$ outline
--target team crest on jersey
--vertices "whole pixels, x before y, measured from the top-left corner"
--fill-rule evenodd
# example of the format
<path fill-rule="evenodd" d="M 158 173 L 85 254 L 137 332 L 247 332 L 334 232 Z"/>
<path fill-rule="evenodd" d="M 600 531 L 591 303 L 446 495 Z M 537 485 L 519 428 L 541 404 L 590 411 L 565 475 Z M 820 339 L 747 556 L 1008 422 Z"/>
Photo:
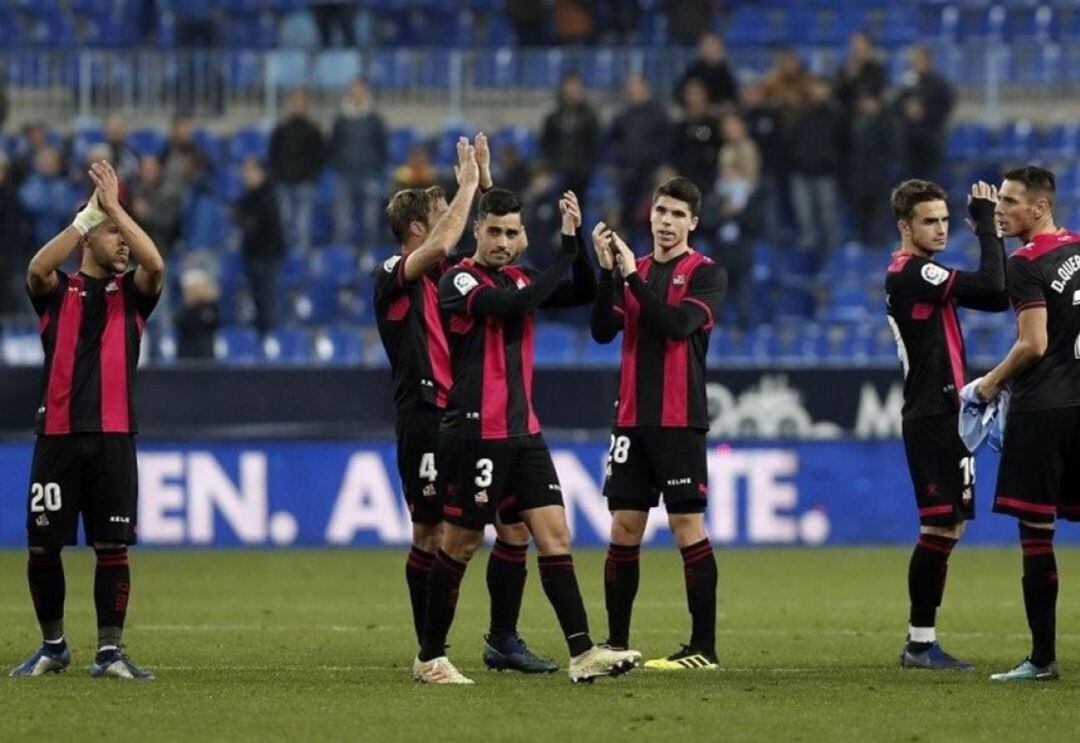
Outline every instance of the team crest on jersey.
<path fill-rule="evenodd" d="M 43 513 L 36 518 L 35 523 L 38 527 L 48 527 L 50 524 L 48 517 Z"/>
<path fill-rule="evenodd" d="M 113 293 L 119 290 L 118 283 L 112 282 L 106 286 L 105 291 L 107 293 Z"/>
<path fill-rule="evenodd" d="M 525 280 L 522 278 L 518 278 L 515 283 L 518 289 L 522 289 L 525 288 L 526 284 Z"/>
<path fill-rule="evenodd" d="M 484 505 L 488 503 L 488 495 L 486 489 L 485 490 L 481 490 L 476 493 L 474 499 L 476 505 L 480 506 Z"/>
<path fill-rule="evenodd" d="M 432 484 L 428 484 L 423 489 L 422 493 L 425 498 L 430 498 L 434 497 L 436 490 L 435 486 Z"/>
<path fill-rule="evenodd" d="M 686 283 L 686 279 L 685 275 L 677 275 L 672 279 L 672 284 L 676 286 L 681 286 Z"/>
<path fill-rule="evenodd" d="M 466 272 L 463 272 L 456 275 L 453 282 L 455 287 L 462 295 L 466 295 L 472 290 L 478 286 L 478 281 L 470 274 Z"/>
<path fill-rule="evenodd" d="M 921 273 L 922 278 L 932 285 L 937 286 L 945 282 L 949 276 L 949 272 L 944 268 L 932 263 L 927 263 L 922 266 Z"/>
<path fill-rule="evenodd" d="M 393 273 L 396 265 L 401 259 L 401 255 L 394 255 L 386 260 L 383 264 L 384 270 L 388 273 Z"/>

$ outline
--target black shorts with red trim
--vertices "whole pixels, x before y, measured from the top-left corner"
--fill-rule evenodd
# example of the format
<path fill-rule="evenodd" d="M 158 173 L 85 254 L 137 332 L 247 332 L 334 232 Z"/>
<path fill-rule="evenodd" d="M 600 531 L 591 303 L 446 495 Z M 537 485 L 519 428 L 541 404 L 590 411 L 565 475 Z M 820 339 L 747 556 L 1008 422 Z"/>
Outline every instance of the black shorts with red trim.
<path fill-rule="evenodd" d="M 704 513 L 707 506 L 707 476 L 706 431 L 692 428 L 632 427 L 615 427 L 612 433 L 603 491 L 610 511 L 625 510 L 647 511 L 658 506 L 662 495 L 668 513 Z"/>
<path fill-rule="evenodd" d="M 1010 410 L 1006 423 L 1005 438 L 1000 463 L 993 512 L 1011 515 L 1024 520 L 1039 523 L 1052 523 L 1058 518 L 1080 522 L 1080 405 L 1064 408 L 1033 411 Z"/>
<path fill-rule="evenodd" d="M 902 435 L 910 473 L 915 492 L 920 524 L 924 526 L 949 527 L 961 522 L 975 519 L 975 460 L 960 439 L 956 413 L 947 413 L 904 420 L 902 426 Z"/>
<path fill-rule="evenodd" d="M 442 411 L 432 405 L 424 405 L 399 412 L 396 424 L 397 464 L 404 497 L 413 523 L 428 524 L 438 524 L 443 520 L 441 500 L 438 496 L 437 481 L 437 454 Z"/>
<path fill-rule="evenodd" d="M 81 513 L 87 544 L 100 543 L 135 544 L 137 531 L 138 477 L 134 437 L 130 434 L 86 434 L 40 435 L 35 443 L 27 503 L 27 533 L 29 546 L 54 549 L 77 543 L 78 520 Z"/>
<path fill-rule="evenodd" d="M 541 434 L 498 440 L 487 440 L 458 437 L 443 433 L 440 437 L 438 464 L 439 490 L 446 522 L 478 531 L 497 520 L 505 524 L 522 522 L 521 512 L 541 507 L 564 504 L 561 490 L 550 452 Z"/>

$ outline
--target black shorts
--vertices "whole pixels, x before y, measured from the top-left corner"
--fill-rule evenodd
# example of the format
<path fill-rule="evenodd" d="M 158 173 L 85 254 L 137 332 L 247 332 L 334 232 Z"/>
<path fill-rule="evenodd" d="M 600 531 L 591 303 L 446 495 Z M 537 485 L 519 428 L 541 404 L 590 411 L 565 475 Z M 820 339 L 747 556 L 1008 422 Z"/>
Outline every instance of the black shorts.
<path fill-rule="evenodd" d="M 437 481 L 437 460 L 438 440 L 442 411 L 432 406 L 422 406 L 399 413 L 396 425 L 397 453 L 397 463 L 404 497 L 413 523 L 437 525 L 443 520 L 441 500 L 438 496 Z"/>
<path fill-rule="evenodd" d="M 443 510 L 447 522 L 470 529 L 481 530 L 486 524 L 495 523 L 496 513 L 501 524 L 521 523 L 521 512 L 545 506 L 563 505 L 561 489 L 548 447 L 541 434 L 504 440 L 470 439 L 443 434 L 440 438 L 438 468 L 441 496 L 444 500 Z"/>
<path fill-rule="evenodd" d="M 704 513 L 707 506 L 707 476 L 706 431 L 697 429 L 648 427 L 634 428 L 616 428 L 612 432 L 603 491 L 610 511 L 625 510 L 646 511 L 658 505 L 661 494 L 668 513 Z"/>
<path fill-rule="evenodd" d="M 1011 515 L 1026 521 L 1051 524 L 1058 518 L 1080 522 L 1080 407 L 1074 407 L 1034 411 L 1010 411 L 1007 420 L 993 508 L 994 512 Z"/>
<path fill-rule="evenodd" d="M 948 413 L 905 420 L 902 425 L 903 441 L 914 489 L 920 524 L 924 526 L 949 527 L 975 518 L 975 460 L 959 436 L 957 414 Z"/>
<path fill-rule="evenodd" d="M 77 544 L 78 517 L 81 512 L 87 545 L 97 542 L 136 544 L 138 489 L 137 461 L 133 436 L 128 434 L 70 434 L 57 436 L 39 436 L 35 445 L 27 504 L 27 532 L 29 546 L 54 548 Z"/>

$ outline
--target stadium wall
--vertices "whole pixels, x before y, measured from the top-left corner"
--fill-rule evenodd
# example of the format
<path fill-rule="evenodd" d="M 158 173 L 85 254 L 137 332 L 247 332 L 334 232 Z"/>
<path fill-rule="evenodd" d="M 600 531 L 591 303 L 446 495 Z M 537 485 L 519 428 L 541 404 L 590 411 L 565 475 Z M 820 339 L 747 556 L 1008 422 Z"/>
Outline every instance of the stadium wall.
<path fill-rule="evenodd" d="M 410 535 L 409 519 L 399 492 L 393 443 L 365 440 L 293 441 L 216 442 L 142 441 L 139 457 L 140 497 L 139 535 L 143 545 L 175 547 L 376 547 L 408 544 Z M 710 507 L 707 525 L 714 543 L 733 546 L 908 544 L 917 530 L 910 480 L 899 440 L 793 442 L 789 440 L 711 445 L 710 452 Z M 550 443 L 579 547 L 605 545 L 610 520 L 600 491 L 606 447 L 601 443 L 576 443 L 552 437 Z M 7 496 L 0 500 L 0 547 L 18 547 L 24 545 L 25 493 L 32 446 L 24 443 L 0 444 L 0 487 Z M 965 534 L 965 543 L 1012 543 L 1015 539 L 1015 520 L 989 513 L 997 456 L 987 450 L 978 457 L 977 519 Z M 663 518 L 653 517 L 646 540 L 665 544 L 670 540 Z"/>

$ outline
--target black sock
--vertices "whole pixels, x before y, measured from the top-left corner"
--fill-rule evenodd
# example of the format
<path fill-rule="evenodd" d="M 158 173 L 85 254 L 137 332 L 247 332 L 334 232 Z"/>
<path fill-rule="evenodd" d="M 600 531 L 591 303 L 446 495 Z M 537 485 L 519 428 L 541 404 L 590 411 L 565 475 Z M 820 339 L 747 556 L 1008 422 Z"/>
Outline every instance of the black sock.
<path fill-rule="evenodd" d="M 707 538 L 679 550 L 683 557 L 688 607 L 692 619 L 691 648 L 715 656 L 716 594 L 718 578 L 717 566 L 711 546 Z"/>
<path fill-rule="evenodd" d="M 633 603 L 639 586 L 640 574 L 639 563 L 640 547 L 619 545 L 613 543 L 609 545 L 605 564 L 604 579 L 605 599 L 609 629 L 608 641 L 612 646 L 624 648 L 629 647 L 629 636 Z"/>
<path fill-rule="evenodd" d="M 556 555 L 538 556 L 538 563 L 543 589 L 553 607 L 567 643 L 571 657 L 578 656 L 593 646 L 589 633 L 587 616 L 575 574 L 572 555 Z"/>
<path fill-rule="evenodd" d="M 412 609 L 415 630 L 418 642 L 422 641 L 427 598 L 427 587 L 430 573 L 435 555 L 431 552 L 425 551 L 416 546 L 412 546 L 407 560 L 405 573 Z"/>
<path fill-rule="evenodd" d="M 97 560 L 95 572 L 94 593 L 99 639 L 99 648 L 109 646 L 119 648 L 130 592 L 130 571 L 126 547 L 96 549 Z"/>
<path fill-rule="evenodd" d="M 490 599 L 490 625 L 489 632 L 492 640 L 516 634 L 518 621 L 527 574 L 526 561 L 528 544 L 516 545 L 497 539 L 489 556 L 486 578 Z"/>
<path fill-rule="evenodd" d="M 41 553 L 29 552 L 27 575 L 29 588 L 38 621 L 45 641 L 57 642 L 63 638 L 63 617 L 66 586 L 60 551 Z"/>
<path fill-rule="evenodd" d="M 942 536 L 929 534 L 920 534 L 909 563 L 908 580 L 910 606 L 909 615 L 909 626 L 920 628 L 934 628 L 936 621 L 936 612 L 942 601 L 947 573 L 948 559 L 958 540 Z M 912 649 L 919 651 L 929 648 L 930 642 L 911 641 Z"/>
<path fill-rule="evenodd" d="M 1053 544 L 1054 530 L 1034 528 L 1020 523 L 1020 531 L 1023 560 L 1023 575 L 1022 582 L 1025 607 L 1032 638 L 1031 662 L 1038 667 L 1043 667 L 1056 660 L 1055 636 L 1056 614 L 1056 604 L 1058 592 L 1058 576 Z"/>
<path fill-rule="evenodd" d="M 446 639 L 453 620 L 461 584 L 467 564 L 456 560 L 440 549 L 436 553 L 431 569 L 427 590 L 427 603 L 425 615 L 425 622 L 419 657 L 420 661 L 427 661 L 446 654 Z"/>

